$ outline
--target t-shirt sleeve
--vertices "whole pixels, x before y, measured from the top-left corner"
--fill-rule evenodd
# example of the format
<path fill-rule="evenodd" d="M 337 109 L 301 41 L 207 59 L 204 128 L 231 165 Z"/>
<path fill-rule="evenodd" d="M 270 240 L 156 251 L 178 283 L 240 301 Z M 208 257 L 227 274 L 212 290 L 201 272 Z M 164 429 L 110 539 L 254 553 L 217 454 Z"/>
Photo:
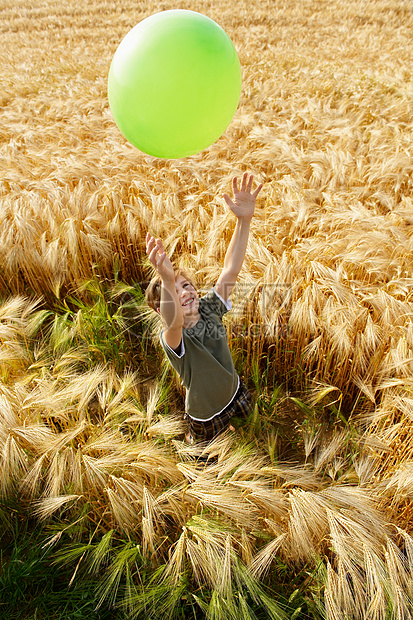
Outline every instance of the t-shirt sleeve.
<path fill-rule="evenodd" d="M 164 330 L 162 330 L 160 336 L 160 341 L 162 346 L 169 360 L 175 359 L 174 360 L 180 359 L 185 355 L 185 351 L 184 341 L 182 337 L 179 347 L 176 349 L 172 349 L 166 342 L 164 336 Z"/>
<path fill-rule="evenodd" d="M 225 301 L 216 291 L 214 287 L 206 293 L 206 295 L 201 298 L 200 302 L 202 305 L 202 309 L 205 314 L 212 313 L 216 315 L 220 318 L 222 318 L 224 314 L 232 309 L 232 304 L 230 300 Z"/>

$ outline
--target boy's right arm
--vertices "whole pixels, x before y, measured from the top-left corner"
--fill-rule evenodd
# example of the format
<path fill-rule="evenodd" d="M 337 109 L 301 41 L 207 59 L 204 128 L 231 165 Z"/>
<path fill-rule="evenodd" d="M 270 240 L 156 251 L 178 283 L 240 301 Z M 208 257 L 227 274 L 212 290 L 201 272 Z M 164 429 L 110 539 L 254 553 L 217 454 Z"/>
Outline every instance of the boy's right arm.
<path fill-rule="evenodd" d="M 165 251 L 161 240 L 155 238 L 148 233 L 146 239 L 146 251 L 151 263 L 161 278 L 161 288 L 160 311 L 164 326 L 163 336 L 166 343 L 171 349 L 177 349 L 180 345 L 182 338 L 183 319 L 182 308 L 177 295 L 175 287 L 175 276 L 172 265 Z"/>
<path fill-rule="evenodd" d="M 173 349 L 178 349 L 181 343 L 182 338 L 183 320 L 182 309 L 178 299 L 175 287 L 175 280 L 170 281 L 162 280 L 160 307 L 160 312 L 164 326 L 163 337 L 168 346 Z"/>

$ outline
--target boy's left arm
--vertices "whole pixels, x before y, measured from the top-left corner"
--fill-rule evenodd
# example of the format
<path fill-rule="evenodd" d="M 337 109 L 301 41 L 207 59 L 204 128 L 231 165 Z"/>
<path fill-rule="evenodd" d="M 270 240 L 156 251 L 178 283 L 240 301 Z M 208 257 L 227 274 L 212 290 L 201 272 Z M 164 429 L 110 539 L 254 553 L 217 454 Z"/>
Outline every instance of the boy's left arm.
<path fill-rule="evenodd" d="M 226 194 L 223 196 L 230 209 L 234 214 L 237 219 L 235 228 L 229 245 L 225 254 L 224 265 L 215 287 L 216 292 L 225 300 L 228 299 L 241 269 L 245 257 L 248 241 L 251 220 L 254 214 L 256 199 L 263 185 L 259 184 L 256 190 L 252 193 L 253 175 L 248 176 L 248 173 L 244 173 L 241 182 L 240 188 L 238 188 L 238 181 L 236 176 L 232 181 L 234 198 L 233 200 Z"/>

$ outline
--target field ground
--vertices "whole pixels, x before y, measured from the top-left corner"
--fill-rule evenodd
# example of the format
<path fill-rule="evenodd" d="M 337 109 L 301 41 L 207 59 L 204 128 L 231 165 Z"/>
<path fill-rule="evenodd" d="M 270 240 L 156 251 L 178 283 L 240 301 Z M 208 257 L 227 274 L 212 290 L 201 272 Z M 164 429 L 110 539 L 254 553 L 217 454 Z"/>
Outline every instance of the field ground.
<path fill-rule="evenodd" d="M 0 564 L 0 617 L 17 619 L 136 618 L 311 618 L 377 620 L 412 617 L 413 597 L 413 378 L 412 262 L 413 6 L 409 0 L 193 0 L 153 2 L 117 0 L 0 0 L 2 44 L 0 90 L 0 509 L 2 529 Z M 244 74 L 240 105 L 224 136 L 204 152 L 182 160 L 157 160 L 128 145 L 113 122 L 107 100 L 107 76 L 112 57 L 123 36 L 143 17 L 170 8 L 192 9 L 208 15 L 225 29 L 237 48 Z M 204 449 L 183 442 L 182 391 L 163 361 L 142 293 L 150 273 L 143 254 L 146 231 L 161 236 L 176 262 L 192 272 L 201 289 L 211 285 L 218 275 L 233 224 L 221 195 L 229 191 L 232 176 L 248 170 L 264 185 L 253 222 L 246 259 L 226 324 L 236 365 L 254 395 L 255 405 L 248 421 Z"/>

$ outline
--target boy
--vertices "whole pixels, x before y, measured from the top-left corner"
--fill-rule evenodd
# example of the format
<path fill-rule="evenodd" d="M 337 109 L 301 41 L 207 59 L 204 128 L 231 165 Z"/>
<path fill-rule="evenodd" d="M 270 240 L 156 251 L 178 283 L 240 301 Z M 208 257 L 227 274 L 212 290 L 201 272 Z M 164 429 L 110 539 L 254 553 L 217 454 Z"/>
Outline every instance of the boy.
<path fill-rule="evenodd" d="M 179 376 L 186 390 L 186 417 L 189 423 L 189 432 L 186 438 L 190 444 L 195 440 L 208 441 L 227 428 L 233 429 L 230 423 L 231 416 L 248 413 L 251 402 L 251 396 L 235 370 L 221 316 L 231 309 L 231 304 L 228 300 L 242 266 L 247 246 L 251 220 L 254 214 L 255 202 L 262 184 L 252 193 L 253 176 L 244 173 L 239 188 L 237 177 L 232 178 L 233 200 L 225 193 L 223 197 L 236 218 L 236 225 L 225 256 L 223 268 L 214 288 L 201 299 L 190 280 L 183 271 L 174 269 L 160 239 L 156 239 L 148 232 L 146 240 L 146 252 L 157 274 L 156 279 L 152 281 L 146 292 L 147 303 L 161 315 L 163 323 L 161 335 L 161 344 L 169 361 Z"/>

